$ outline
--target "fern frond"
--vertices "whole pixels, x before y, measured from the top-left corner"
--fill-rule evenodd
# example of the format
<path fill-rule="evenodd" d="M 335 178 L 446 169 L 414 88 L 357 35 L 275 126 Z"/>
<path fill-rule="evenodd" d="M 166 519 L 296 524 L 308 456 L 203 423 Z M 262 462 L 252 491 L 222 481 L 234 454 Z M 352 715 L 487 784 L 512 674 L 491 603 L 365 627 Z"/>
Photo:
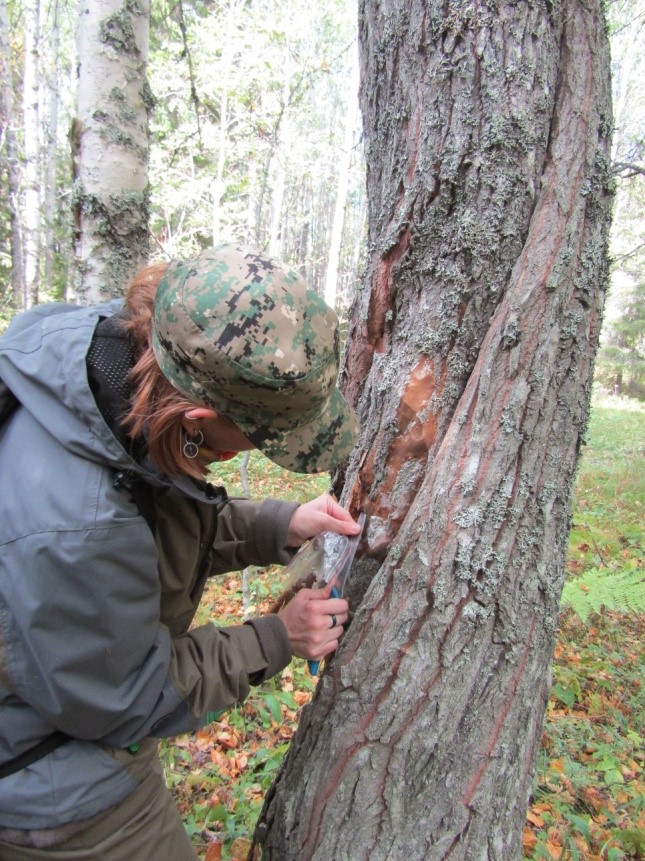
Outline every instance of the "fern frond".
<path fill-rule="evenodd" d="M 645 570 L 625 569 L 610 572 L 606 569 L 592 568 L 579 577 L 566 582 L 562 594 L 562 607 L 571 607 L 584 623 L 592 612 L 600 613 L 602 608 L 630 613 L 645 613 Z"/>

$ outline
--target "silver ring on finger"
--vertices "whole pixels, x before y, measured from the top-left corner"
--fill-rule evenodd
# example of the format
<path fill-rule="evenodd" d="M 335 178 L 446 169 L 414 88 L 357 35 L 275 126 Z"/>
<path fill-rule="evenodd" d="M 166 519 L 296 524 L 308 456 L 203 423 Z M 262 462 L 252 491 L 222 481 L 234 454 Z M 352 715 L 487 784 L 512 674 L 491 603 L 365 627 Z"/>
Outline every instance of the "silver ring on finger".
<path fill-rule="evenodd" d="M 335 614 L 331 614 L 331 619 L 332 625 L 331 623 L 331 628 L 335 628 L 337 625 L 337 619 Z"/>

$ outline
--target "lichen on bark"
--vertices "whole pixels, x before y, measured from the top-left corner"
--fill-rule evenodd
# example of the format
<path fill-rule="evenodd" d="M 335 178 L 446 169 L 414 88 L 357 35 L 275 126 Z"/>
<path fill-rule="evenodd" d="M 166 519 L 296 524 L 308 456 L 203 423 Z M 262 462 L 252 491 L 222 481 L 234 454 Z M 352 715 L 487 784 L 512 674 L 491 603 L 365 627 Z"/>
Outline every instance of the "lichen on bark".
<path fill-rule="evenodd" d="M 122 7 L 116 12 L 108 16 L 100 24 L 100 37 L 102 42 L 118 52 L 136 56 L 140 55 L 140 49 L 137 43 L 135 31 L 131 17 L 144 14 L 137 0 L 126 0 Z"/>
<path fill-rule="evenodd" d="M 86 263 L 91 269 L 100 264 L 102 283 L 100 289 L 105 297 L 116 297 L 122 295 L 124 288 L 135 270 L 147 259 L 149 247 L 148 224 L 150 200 L 149 189 L 142 192 L 126 191 L 121 194 L 111 194 L 104 198 L 83 191 L 82 186 L 77 182 L 74 192 L 74 206 L 82 216 L 86 216 L 91 220 L 95 242 L 94 258 Z"/>

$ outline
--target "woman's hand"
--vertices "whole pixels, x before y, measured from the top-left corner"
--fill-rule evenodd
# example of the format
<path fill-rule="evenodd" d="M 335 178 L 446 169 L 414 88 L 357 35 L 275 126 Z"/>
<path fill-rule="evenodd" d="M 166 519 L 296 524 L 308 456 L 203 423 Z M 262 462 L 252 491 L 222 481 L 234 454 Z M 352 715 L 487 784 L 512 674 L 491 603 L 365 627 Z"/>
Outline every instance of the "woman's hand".
<path fill-rule="evenodd" d="M 306 540 L 325 531 L 329 531 L 344 535 L 353 536 L 359 532 L 359 527 L 348 512 L 344 509 L 328 494 L 324 494 L 319 497 L 300 506 L 295 511 L 290 521 L 286 543 L 286 547 L 298 547 Z"/>
<path fill-rule="evenodd" d="M 320 660 L 338 647 L 339 639 L 343 633 L 343 626 L 348 617 L 348 602 L 341 598 L 331 598 L 331 585 L 321 589 L 302 589 L 297 592 L 293 599 L 282 608 L 278 614 L 286 627 L 293 654 L 302 658 Z"/>

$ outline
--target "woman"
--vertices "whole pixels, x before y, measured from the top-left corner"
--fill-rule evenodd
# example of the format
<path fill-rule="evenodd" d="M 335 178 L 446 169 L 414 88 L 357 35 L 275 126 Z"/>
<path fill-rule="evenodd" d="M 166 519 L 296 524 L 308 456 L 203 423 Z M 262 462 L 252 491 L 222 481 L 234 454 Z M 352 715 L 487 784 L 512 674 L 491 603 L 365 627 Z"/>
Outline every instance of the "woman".
<path fill-rule="evenodd" d="M 359 527 L 328 495 L 303 505 L 271 500 L 259 504 L 227 499 L 224 489 L 204 483 L 208 464 L 255 446 L 283 467 L 302 472 L 326 471 L 344 458 L 355 441 L 356 421 L 335 386 L 338 369 L 338 329 L 335 315 L 292 269 L 255 251 L 224 245 L 189 261 L 147 268 L 131 284 L 126 299 L 94 307 L 40 306 L 16 318 L 0 341 L 0 374 L 4 421 L 0 430 L 0 769 L 0 860 L 95 859 L 102 861 L 182 861 L 196 857 L 164 785 L 155 739 L 195 730 L 286 666 L 293 656 L 320 658 L 336 649 L 348 607 L 325 590 L 303 590 L 277 614 L 220 630 L 211 624 L 188 630 L 208 576 L 256 564 L 287 563 L 302 541 L 324 530 L 353 535 Z"/>

